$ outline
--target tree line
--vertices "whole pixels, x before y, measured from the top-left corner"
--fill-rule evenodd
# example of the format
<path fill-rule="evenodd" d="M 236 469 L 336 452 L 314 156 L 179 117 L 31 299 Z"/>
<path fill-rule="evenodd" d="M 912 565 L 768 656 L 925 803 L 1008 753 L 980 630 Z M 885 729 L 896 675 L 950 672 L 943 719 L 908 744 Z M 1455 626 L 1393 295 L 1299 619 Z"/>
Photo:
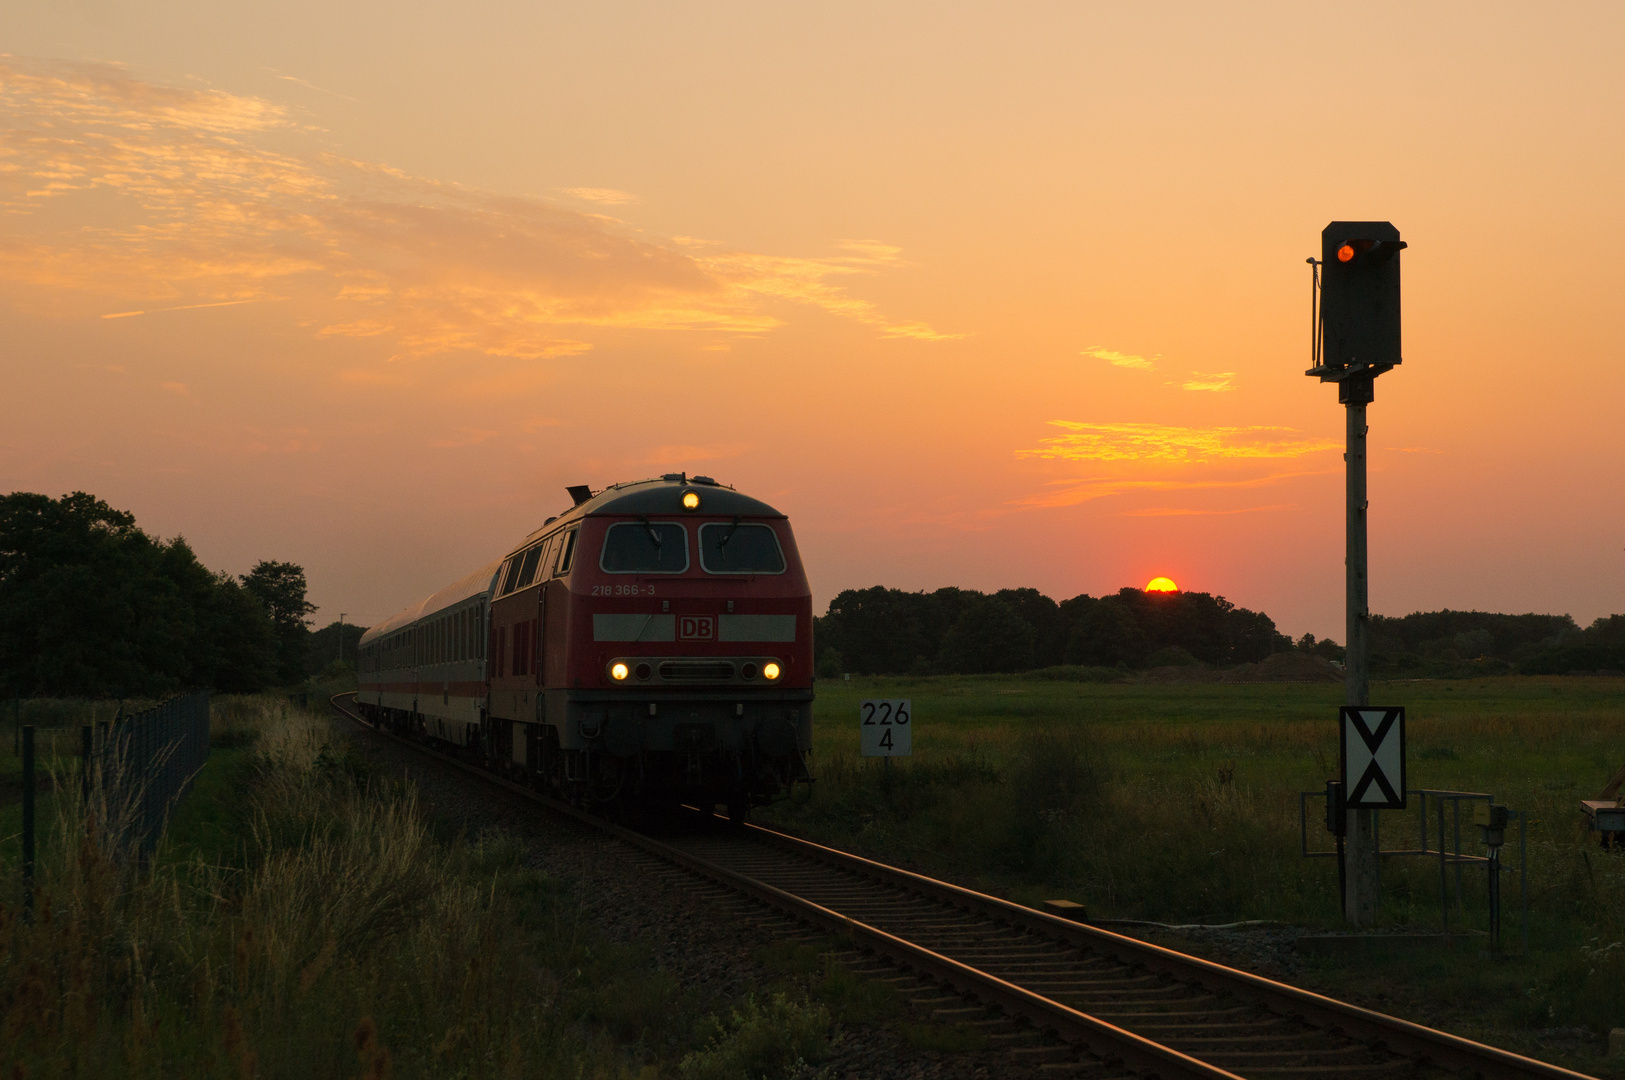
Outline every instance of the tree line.
<path fill-rule="evenodd" d="M 1435 676 L 1487 673 L 1564 674 L 1572 672 L 1625 671 L 1625 615 L 1603 616 L 1582 630 L 1570 615 L 1516 614 L 1445 610 L 1396 617 L 1372 616 L 1370 638 L 1372 674 Z"/>
<path fill-rule="evenodd" d="M 1332 639 L 1306 634 L 1295 641 L 1278 632 L 1268 615 L 1237 607 L 1223 597 L 1204 593 L 1147 593 L 1131 586 L 1100 598 L 1084 594 L 1059 603 L 1029 587 L 988 593 L 951 587 L 925 593 L 878 587 L 840 592 L 815 624 L 818 674 L 965 674 L 1018 672 L 1066 664 L 1133 669 L 1195 663 L 1223 666 L 1259 661 L 1288 650 L 1342 662 L 1345 649 Z M 1370 617 L 1370 662 L 1373 675 L 1449 677 L 1494 674 L 1625 673 L 1625 614 L 1599 618 L 1583 630 L 1570 615 L 1512 614 L 1447 610 Z"/>
<path fill-rule="evenodd" d="M 157 539 L 137 528 L 134 517 L 83 491 L 57 498 L 17 491 L 0 497 L 0 692 L 10 696 L 157 697 L 186 687 L 209 687 L 222 692 L 251 692 L 301 682 L 307 671 L 311 612 L 303 568 L 288 562 L 262 561 L 238 578 L 206 569 L 183 538 Z"/>
<path fill-rule="evenodd" d="M 820 674 L 964 674 L 1016 672 L 1065 664 L 1113 667 L 1142 667 L 1199 662 L 1218 666 L 1258 661 L 1294 645 L 1265 614 L 1238 607 L 1221 596 L 1198 592 L 1148 593 L 1130 586 L 1100 598 L 1084 594 L 1059 602 L 1032 588 L 1007 589 L 992 593 L 948 587 L 930 593 L 877 587 L 844 591 L 832 600 L 825 615 L 814 620 Z"/>

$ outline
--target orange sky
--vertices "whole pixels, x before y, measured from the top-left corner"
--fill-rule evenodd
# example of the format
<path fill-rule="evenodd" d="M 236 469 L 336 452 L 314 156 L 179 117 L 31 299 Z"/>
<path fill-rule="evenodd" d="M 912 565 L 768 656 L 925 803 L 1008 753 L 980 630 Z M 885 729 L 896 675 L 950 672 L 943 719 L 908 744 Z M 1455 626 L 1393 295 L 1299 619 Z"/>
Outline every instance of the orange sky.
<path fill-rule="evenodd" d="M 305 565 L 321 620 L 374 621 L 478 565 L 567 503 L 563 490 L 687 468 L 775 502 L 794 519 L 819 607 L 843 587 L 1035 586 L 1058 598 L 1143 583 L 1157 573 L 1272 614 L 1284 631 L 1342 637 L 1342 416 L 1332 389 L 1307 380 L 1308 257 L 1329 219 L 1392 219 L 1405 236 L 1405 366 L 1380 380 L 1372 410 L 1372 608 L 1390 614 L 1444 607 L 1598 615 L 1625 609 L 1618 407 L 1625 385 L 1619 332 L 1625 219 L 1625 14 L 1616 4 L 1403 6 L 1348 7 L 1077 4 L 228 4 L 26 0 L 9 8 L 0 52 L 0 490 L 94 491 L 162 535 L 185 534 L 209 566 L 241 573 L 261 557 Z"/>

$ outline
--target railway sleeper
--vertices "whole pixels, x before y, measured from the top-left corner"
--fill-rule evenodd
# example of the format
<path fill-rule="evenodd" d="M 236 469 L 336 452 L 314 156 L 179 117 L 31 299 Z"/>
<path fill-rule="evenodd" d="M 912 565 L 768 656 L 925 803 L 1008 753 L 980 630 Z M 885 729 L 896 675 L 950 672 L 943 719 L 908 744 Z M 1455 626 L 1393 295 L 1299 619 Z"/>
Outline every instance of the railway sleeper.
<path fill-rule="evenodd" d="M 1360 1045 L 1321 1049 L 1232 1051 L 1205 1051 L 1200 1054 L 1201 1059 L 1213 1064 L 1252 1062 L 1280 1062 L 1289 1059 L 1297 1060 L 1304 1064 L 1316 1065 L 1322 1062 L 1301 1060 L 1322 1057 L 1346 1057 L 1372 1054 L 1371 1048 Z M 1394 1062 L 1390 1058 L 1385 1060 L 1390 1066 Z"/>

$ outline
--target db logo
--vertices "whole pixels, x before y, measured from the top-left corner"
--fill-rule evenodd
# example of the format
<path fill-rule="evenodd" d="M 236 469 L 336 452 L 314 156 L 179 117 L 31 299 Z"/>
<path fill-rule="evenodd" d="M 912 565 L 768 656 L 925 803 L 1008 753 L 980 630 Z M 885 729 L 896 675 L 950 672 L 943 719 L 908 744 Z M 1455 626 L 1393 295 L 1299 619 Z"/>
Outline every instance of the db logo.
<path fill-rule="evenodd" d="M 712 641 L 716 640 L 715 616 L 678 616 L 678 640 Z"/>

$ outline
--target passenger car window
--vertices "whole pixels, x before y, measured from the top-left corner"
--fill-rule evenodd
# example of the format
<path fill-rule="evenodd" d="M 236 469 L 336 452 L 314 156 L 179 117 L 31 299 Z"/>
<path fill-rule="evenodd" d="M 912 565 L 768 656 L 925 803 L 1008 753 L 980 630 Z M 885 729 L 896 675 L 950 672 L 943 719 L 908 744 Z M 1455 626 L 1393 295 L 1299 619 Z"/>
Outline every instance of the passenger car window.
<path fill-rule="evenodd" d="M 641 522 L 613 523 L 606 532 L 600 563 L 601 568 L 607 573 L 683 573 L 689 566 L 686 529 L 680 524 L 672 522 L 656 523 Z"/>
<path fill-rule="evenodd" d="M 712 574 L 777 574 L 785 571 L 785 560 L 776 536 L 770 526 L 763 524 L 729 523 L 716 522 L 703 524 L 699 529 L 700 560 L 703 569 Z"/>

